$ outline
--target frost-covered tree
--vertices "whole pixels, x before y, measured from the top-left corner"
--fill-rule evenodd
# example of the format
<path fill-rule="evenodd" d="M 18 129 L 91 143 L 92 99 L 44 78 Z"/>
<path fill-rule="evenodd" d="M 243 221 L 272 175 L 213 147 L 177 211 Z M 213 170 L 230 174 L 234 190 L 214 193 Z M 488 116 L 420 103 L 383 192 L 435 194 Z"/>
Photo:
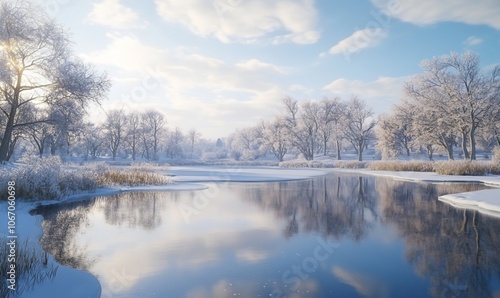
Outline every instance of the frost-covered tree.
<path fill-rule="evenodd" d="M 376 123 L 373 118 L 373 111 L 363 100 L 353 96 L 347 103 L 347 118 L 344 134 L 346 138 L 354 148 L 358 156 L 358 160 L 362 162 L 362 155 L 365 148 L 368 144 L 370 140 L 374 139 L 373 131 L 372 131 Z"/>
<path fill-rule="evenodd" d="M 289 137 L 285 121 L 282 117 L 275 117 L 272 121 L 268 122 L 264 122 L 261 124 L 262 130 L 262 135 L 265 146 L 275 155 L 279 162 L 282 162 L 286 153 L 288 152 L 290 145 Z"/>
<path fill-rule="evenodd" d="M 416 100 L 423 99 L 432 104 L 432 100 L 438 100 L 441 111 L 438 111 L 453 123 L 454 130 L 460 135 L 464 157 L 470 159 L 476 159 L 476 137 L 478 130 L 483 126 L 491 115 L 491 110 L 500 105 L 500 66 L 495 67 L 491 72 L 486 73 L 481 70 L 479 63 L 479 55 L 469 51 L 463 54 L 453 53 L 421 62 L 424 73 L 413 78 L 408 84 L 406 89 L 408 94 Z"/>
<path fill-rule="evenodd" d="M 265 153 L 265 149 L 263 143 L 263 133 L 262 128 L 259 124 L 259 126 L 251 126 L 236 130 L 235 133 L 230 136 L 230 152 L 233 158 L 237 160 L 241 158 L 245 160 L 254 160 L 258 158 Z"/>
<path fill-rule="evenodd" d="M 176 127 L 174 130 L 167 133 L 166 144 L 165 152 L 168 158 L 183 158 L 182 143 L 184 139 L 184 136 L 180 128 Z"/>
<path fill-rule="evenodd" d="M 195 148 L 199 141 L 201 137 L 201 133 L 200 133 L 195 129 L 191 129 L 187 134 L 187 139 L 189 150 L 189 156 L 192 160 L 194 158 Z"/>
<path fill-rule="evenodd" d="M 33 124 L 28 126 L 24 127 L 25 134 L 28 139 L 38 152 L 38 156 L 42 157 L 46 148 L 47 148 L 52 137 L 53 136 L 54 128 L 52 124 L 48 122 L 38 121 L 40 119 L 48 119 L 47 115 L 45 115 L 45 111 L 37 109 L 31 105 L 28 110 L 28 105 L 24 112 L 29 112 L 29 114 L 25 113 L 24 114 L 27 120 L 29 117 Z"/>
<path fill-rule="evenodd" d="M 412 127 L 412 124 L 414 120 L 414 112 L 413 108 L 408 101 L 404 101 L 400 104 L 394 106 L 389 114 L 381 115 L 379 118 L 378 124 L 375 128 L 377 139 L 376 148 L 381 152 L 383 159 L 396 158 L 401 154 L 404 154 L 410 157 L 410 152 L 414 138 Z"/>
<path fill-rule="evenodd" d="M 13 134 L 16 128 L 33 124 L 17 118 L 18 114 L 30 103 L 46 108 L 66 99 L 76 102 L 84 109 L 90 102 L 99 102 L 108 89 L 110 84 L 105 75 L 96 73 L 91 67 L 80 60 L 71 52 L 69 39 L 63 28 L 57 24 L 45 14 L 43 9 L 34 5 L 27 1 L 1 1 L 0 6 L 0 112 L 4 115 L 3 119 L 0 148 L 0 162 L 7 160 Z"/>
<path fill-rule="evenodd" d="M 104 135 L 105 140 L 107 149 L 111 152 L 114 161 L 116 157 L 123 144 L 122 144 L 125 136 L 125 132 L 127 120 L 127 116 L 123 110 L 112 110 L 107 113 L 106 120 L 103 125 Z"/>
<path fill-rule="evenodd" d="M 160 112 L 153 110 L 149 110 L 141 114 L 141 121 L 143 148 L 147 159 L 158 159 L 160 149 L 161 141 L 165 134 L 165 127 L 166 123 L 164 115 Z"/>
<path fill-rule="evenodd" d="M 141 142 L 140 141 L 141 123 L 141 119 L 140 114 L 135 112 L 130 112 L 132 113 L 127 114 L 127 121 L 125 131 L 125 135 L 124 142 L 126 145 L 126 149 L 130 150 L 130 154 L 132 158 L 132 160 L 136 160 L 137 153 L 138 153 Z"/>
<path fill-rule="evenodd" d="M 283 102 L 285 109 L 284 119 L 288 132 L 290 144 L 301 153 L 306 160 L 313 160 L 315 151 L 317 149 L 318 137 L 320 107 L 318 103 L 309 101 L 303 102 L 300 106 L 296 100 L 290 97 L 283 98 Z"/>
<path fill-rule="evenodd" d="M 49 116 L 48 114 L 47 122 L 51 124 L 53 129 L 50 140 L 50 145 L 51 155 L 55 155 L 57 150 L 61 156 L 69 155 L 72 148 L 77 142 L 82 133 L 84 122 L 83 120 L 85 112 L 78 104 L 71 100 L 62 100 L 57 103 L 50 106 L 48 110 Z"/>
<path fill-rule="evenodd" d="M 92 159 L 96 159 L 97 157 L 103 149 L 104 139 L 101 128 L 92 123 L 85 123 L 83 127 L 83 136 L 82 140 L 84 149 L 85 149 L 84 154 L 84 158 L 86 161 L 89 155 Z"/>
<path fill-rule="evenodd" d="M 323 151 L 323 155 L 327 155 L 329 145 L 333 137 L 335 140 L 335 144 L 337 148 L 337 155 L 340 156 L 340 143 L 339 145 L 341 132 L 337 129 L 339 124 L 342 120 L 344 116 L 344 105 L 339 98 L 325 98 L 319 103 L 320 109 L 318 122 L 319 136 L 321 140 L 321 144 Z"/>

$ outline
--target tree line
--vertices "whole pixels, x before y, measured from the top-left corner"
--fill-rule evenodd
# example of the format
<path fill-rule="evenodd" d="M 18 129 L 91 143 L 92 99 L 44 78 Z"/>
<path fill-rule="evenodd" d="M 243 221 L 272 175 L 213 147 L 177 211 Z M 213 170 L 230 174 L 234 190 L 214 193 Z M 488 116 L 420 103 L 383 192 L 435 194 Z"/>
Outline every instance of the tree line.
<path fill-rule="evenodd" d="M 345 102 L 338 97 L 330 98 L 324 98 L 319 101 L 306 100 L 301 102 L 287 95 L 282 101 L 282 112 L 269 121 L 262 121 L 257 125 L 237 130 L 227 138 L 227 145 L 230 151 L 230 156 L 237 160 L 241 158 L 251 160 L 265 155 L 270 152 L 281 162 L 287 153 L 300 154 L 307 160 L 313 160 L 315 155 L 335 155 L 337 159 L 341 159 L 341 153 L 348 145 L 355 151 L 360 161 L 363 157 L 363 152 L 374 138 L 373 129 L 376 123 L 372 109 L 361 99 L 354 96 Z"/>
<path fill-rule="evenodd" d="M 404 87 L 405 97 L 397 104 L 393 108 L 391 112 L 380 117 L 377 129 L 378 142 L 377 147 L 384 158 L 395 158 L 401 154 L 410 155 L 411 152 L 422 148 L 427 152 L 429 159 L 433 160 L 433 154 L 436 149 L 440 149 L 446 152 L 449 159 L 454 159 L 454 149 L 459 147 L 464 159 L 475 160 L 477 156 L 477 147 L 490 152 L 495 146 L 500 146 L 500 66 L 498 65 L 489 70 L 480 69 L 479 56 L 475 53 L 469 51 L 462 54 L 454 53 L 433 58 L 422 62 L 423 73 L 417 75 L 408 81 Z"/>

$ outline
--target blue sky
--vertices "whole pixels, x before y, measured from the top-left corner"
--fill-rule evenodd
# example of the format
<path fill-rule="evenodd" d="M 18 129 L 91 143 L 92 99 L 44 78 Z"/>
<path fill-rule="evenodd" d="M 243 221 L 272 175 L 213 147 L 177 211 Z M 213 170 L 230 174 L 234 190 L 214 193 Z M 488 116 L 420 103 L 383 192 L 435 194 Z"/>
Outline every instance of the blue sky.
<path fill-rule="evenodd" d="M 235 129 L 254 124 L 261 119 L 267 119 L 280 112 L 281 100 L 286 94 L 300 100 L 337 96 L 347 100 L 353 94 L 365 99 L 377 114 L 385 112 L 401 98 L 402 86 L 407 79 L 420 72 L 419 64 L 422 60 L 449 53 L 472 50 L 480 54 L 482 67 L 488 68 L 500 62 L 500 2 L 496 0 L 353 0 L 349 1 L 305 0 L 158 0 L 143 1 L 122 0 L 54 0 L 42 2 L 46 11 L 70 31 L 76 54 L 108 73 L 113 85 L 108 99 L 103 102 L 104 109 L 123 108 L 129 111 L 153 108 L 165 113 L 169 127 L 177 126 L 186 131 L 195 127 L 207 138 L 223 137 Z M 104 118 L 103 111 L 95 107 L 92 111 L 93 120 Z"/>

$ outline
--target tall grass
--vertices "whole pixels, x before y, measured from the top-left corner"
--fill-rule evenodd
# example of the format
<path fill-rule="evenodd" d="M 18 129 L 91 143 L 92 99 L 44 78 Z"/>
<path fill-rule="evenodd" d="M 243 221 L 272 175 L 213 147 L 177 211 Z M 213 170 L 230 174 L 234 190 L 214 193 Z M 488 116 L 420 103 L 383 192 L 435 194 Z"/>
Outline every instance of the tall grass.
<path fill-rule="evenodd" d="M 14 291 L 8 289 L 6 285 L 10 263 L 8 260 L 8 256 L 10 252 L 10 248 L 7 244 L 7 239 L 4 236 L 0 241 L 0 280 L 5 286 L 0 287 L 0 297 L 15 297 L 22 296 L 23 292 L 31 290 L 35 285 L 54 278 L 57 272 L 58 266 L 48 261 L 48 257 L 47 253 L 29 243 L 27 240 L 22 241 L 16 240 L 15 254 L 16 290 Z"/>
<path fill-rule="evenodd" d="M 327 163 L 319 161 L 293 160 L 291 161 L 284 161 L 279 163 L 279 167 L 286 168 L 333 168 L 334 164 L 330 162 L 331 163 Z"/>
<path fill-rule="evenodd" d="M 8 167 L 5 166 L 0 168 L 0 181 L 15 181 L 16 193 L 16 197 L 28 200 L 38 200 L 57 199 L 84 191 L 90 191 L 103 186 L 127 185 L 125 186 L 154 185 L 170 183 L 170 179 L 164 175 L 154 172 L 158 170 L 164 170 L 168 168 L 164 166 L 157 166 L 149 164 L 136 164 L 126 168 L 113 168 L 104 163 L 87 164 L 83 166 L 72 166 L 68 167 L 63 165 L 59 157 L 53 157 L 41 158 L 34 156 L 23 156 L 20 165 Z M 7 193 L 7 183 L 0 184 L 0 193 Z"/>
<path fill-rule="evenodd" d="M 142 185 L 158 185 L 170 183 L 170 179 L 165 176 L 150 172 L 143 172 L 131 170 L 108 170 L 103 173 L 97 177 L 97 181 L 99 185 L 103 186 L 118 185 L 137 186 Z"/>
<path fill-rule="evenodd" d="M 463 160 L 461 161 L 439 161 L 434 164 L 434 172 L 444 175 L 471 175 L 476 176 L 492 174 L 500 174 L 500 165 L 494 162 L 488 161 L 477 161 Z"/>
<path fill-rule="evenodd" d="M 336 161 L 335 160 L 334 165 L 336 168 L 353 169 L 366 168 L 368 163 L 366 162 L 362 162 L 355 160 L 345 160 L 347 161 L 339 160 L 341 161 Z"/>
<path fill-rule="evenodd" d="M 473 175 L 477 176 L 479 175 L 500 174 L 500 164 L 491 161 L 451 160 L 449 161 L 439 161 L 435 162 L 427 161 L 377 161 L 369 163 L 367 168 L 370 170 L 379 171 L 405 171 L 428 172 L 433 172 L 444 175 Z"/>
<path fill-rule="evenodd" d="M 430 161 L 417 161 L 419 160 L 411 161 L 403 161 L 394 160 L 390 161 L 374 161 L 369 163 L 367 167 L 369 170 L 380 171 L 409 171 L 426 172 L 430 172 L 434 171 L 434 163 Z"/>

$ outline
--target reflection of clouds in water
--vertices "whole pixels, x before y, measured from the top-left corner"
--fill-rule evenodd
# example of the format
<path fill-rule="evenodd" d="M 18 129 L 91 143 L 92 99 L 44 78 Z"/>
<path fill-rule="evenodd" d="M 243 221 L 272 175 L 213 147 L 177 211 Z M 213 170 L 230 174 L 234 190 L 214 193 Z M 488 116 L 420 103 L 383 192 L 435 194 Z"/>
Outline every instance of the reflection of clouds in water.
<path fill-rule="evenodd" d="M 211 298 L 209 297 L 218 298 L 241 297 L 263 297 L 262 293 L 258 292 L 262 289 L 258 288 L 254 280 L 235 281 L 235 282 L 224 279 L 220 279 L 210 287 L 199 287 L 188 292 L 185 297 L 190 298 Z M 320 286 L 318 282 L 312 279 L 311 279 L 301 281 L 300 287 L 296 292 L 288 293 L 286 297 L 291 298 L 314 297 L 320 293 Z"/>
<path fill-rule="evenodd" d="M 264 251 L 260 250 L 247 249 L 244 249 L 236 251 L 236 257 L 240 260 L 250 263 L 255 263 L 263 260 L 267 258 L 268 257 L 268 253 Z"/>
<path fill-rule="evenodd" d="M 183 272 L 202 270 L 204 266 L 219 262 L 224 258 L 234 256 L 236 259 L 254 263 L 260 262 L 270 255 L 275 243 L 274 233 L 269 233 L 260 229 L 258 230 L 249 230 L 244 233 L 224 233 L 210 234 L 182 240 L 182 245 L 178 240 L 167 238 L 163 239 L 149 240 L 148 245 L 138 245 L 131 247 L 125 247 L 101 259 L 91 270 L 97 274 L 104 288 L 113 287 L 117 282 L 117 276 L 110 268 L 124 276 L 126 281 L 123 288 L 118 289 L 122 292 L 130 289 L 138 282 L 161 272 L 174 271 L 179 274 Z M 114 292 L 118 292 L 115 287 Z"/>
<path fill-rule="evenodd" d="M 353 287 L 360 295 L 367 297 L 389 297 L 389 292 L 387 286 L 381 284 L 378 280 L 373 277 L 358 273 L 354 272 L 335 266 L 334 266 L 332 270 L 334 275 L 342 282 Z"/>
<path fill-rule="evenodd" d="M 226 279 L 220 279 L 214 284 L 210 287 L 199 287 L 192 290 L 187 293 L 185 297 L 188 298 L 208 298 L 212 297 L 217 298 L 242 297 L 258 297 L 259 295 L 255 288 L 255 281 L 245 281 L 231 282 Z"/>
<path fill-rule="evenodd" d="M 259 263 L 272 254 L 278 232 L 272 219 L 268 214 L 264 214 L 256 207 L 250 208 L 248 204 L 243 205 L 234 200 L 234 194 L 230 191 L 211 202 L 211 207 L 203 210 L 187 225 L 175 208 L 176 204 L 189 202 L 198 192 L 172 193 L 146 193 L 151 200 L 147 200 L 143 193 L 132 193 L 119 197 L 120 202 L 111 198 L 100 200 L 90 212 L 93 223 L 78 238 L 89 241 L 91 255 L 98 255 L 101 259 L 90 269 L 94 274 L 98 275 L 104 290 L 113 293 L 127 292 L 142 280 L 170 271 L 179 273 L 196 271 L 229 257 L 248 263 Z M 146 218 L 154 216 L 161 218 L 160 224 L 152 229 L 143 229 L 140 224 L 137 229 L 135 224 L 149 222 Z M 118 208 L 119 220 L 110 220 L 113 208 Z M 142 199 L 145 206 L 139 206 Z M 99 238 L 97 243 L 90 240 Z M 135 220 L 138 216 L 145 220 Z M 138 239 L 132 243 L 130 239 Z M 128 208 L 132 211 L 127 214 Z"/>
<path fill-rule="evenodd" d="M 316 297 L 319 293 L 320 286 L 318 282 L 312 279 L 307 279 L 305 280 L 301 280 L 300 282 L 299 289 L 296 291 L 291 293 L 287 293 L 287 298 L 295 298 L 312 297 Z"/>

